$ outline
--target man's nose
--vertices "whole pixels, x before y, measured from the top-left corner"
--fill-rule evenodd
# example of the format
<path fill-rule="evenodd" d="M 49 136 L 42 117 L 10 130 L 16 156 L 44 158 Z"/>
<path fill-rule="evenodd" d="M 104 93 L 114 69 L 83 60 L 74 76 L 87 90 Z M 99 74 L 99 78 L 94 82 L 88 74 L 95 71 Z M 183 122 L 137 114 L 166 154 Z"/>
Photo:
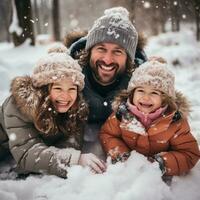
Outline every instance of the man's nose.
<path fill-rule="evenodd" d="M 112 63 L 113 63 L 113 57 L 111 53 L 110 52 L 106 52 L 103 57 L 103 61 L 104 61 L 106 65 L 108 65 Z"/>

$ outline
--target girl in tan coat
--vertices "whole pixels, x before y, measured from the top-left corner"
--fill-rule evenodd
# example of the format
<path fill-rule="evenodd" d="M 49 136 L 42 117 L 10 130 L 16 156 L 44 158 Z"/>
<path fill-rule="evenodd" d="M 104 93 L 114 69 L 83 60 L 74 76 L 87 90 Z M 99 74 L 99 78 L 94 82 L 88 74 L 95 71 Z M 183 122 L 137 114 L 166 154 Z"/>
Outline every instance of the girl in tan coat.
<path fill-rule="evenodd" d="M 6 156 L 2 153 L 6 151 L 6 143 L 9 142 L 9 149 L 17 164 L 18 172 L 24 173 L 29 172 L 52 174 L 62 177 L 67 177 L 67 167 L 77 164 L 99 169 L 103 164 L 92 154 L 81 154 L 80 150 L 82 145 L 83 131 L 83 126 L 86 119 L 88 111 L 87 106 L 82 97 L 81 92 L 84 86 L 84 76 L 81 71 L 81 68 L 76 61 L 71 58 L 67 53 L 67 48 L 63 45 L 59 45 L 51 48 L 46 56 L 40 59 L 36 65 L 32 76 L 23 76 L 15 78 L 12 82 L 11 87 L 11 96 L 7 98 L 0 109 L 0 150 L 1 160 Z"/>
<path fill-rule="evenodd" d="M 174 85 L 174 76 L 167 68 L 166 62 L 160 58 L 152 58 L 134 71 L 127 90 L 122 92 L 116 99 L 113 105 L 114 111 L 102 127 L 100 133 L 100 139 L 103 147 L 107 155 L 111 157 L 113 162 L 127 159 L 131 151 L 134 150 L 146 156 L 151 161 L 157 161 L 164 175 L 180 175 L 189 171 L 197 162 L 200 155 L 198 145 L 196 140 L 191 133 L 187 118 L 189 107 L 187 101 L 180 92 L 175 92 Z"/>

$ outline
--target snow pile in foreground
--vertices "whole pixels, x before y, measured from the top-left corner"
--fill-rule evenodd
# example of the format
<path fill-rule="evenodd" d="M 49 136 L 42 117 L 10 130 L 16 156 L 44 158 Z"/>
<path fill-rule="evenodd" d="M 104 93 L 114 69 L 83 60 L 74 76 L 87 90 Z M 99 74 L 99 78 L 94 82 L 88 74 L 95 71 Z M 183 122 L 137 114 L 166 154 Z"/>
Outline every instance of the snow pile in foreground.
<path fill-rule="evenodd" d="M 186 200 L 190 199 L 193 200 L 198 200 L 200 197 L 199 189 L 200 171 L 199 167 L 194 169 L 191 173 L 186 176 L 178 177 L 174 177 L 170 187 L 163 182 L 161 178 L 161 173 L 157 163 L 150 163 L 145 157 L 140 154 L 133 152 L 131 156 L 126 163 L 118 163 L 114 165 L 109 165 L 107 171 L 103 174 L 92 174 L 88 168 L 83 168 L 79 166 L 70 167 L 68 175 L 68 179 L 64 179 L 53 176 L 30 176 L 25 180 L 20 180 L 16 181 L 14 180 L 0 181 L 0 192 L 1 200 L 18 200 L 16 199 L 25 200 L 63 200 L 69 199 L 78 200 L 91 200 L 95 198 L 95 200 L 109 200 L 113 199 L 118 200 L 130 200 L 134 199 L 139 200 L 146 200 L 147 198 L 150 200 L 175 200 L 179 199 Z"/>

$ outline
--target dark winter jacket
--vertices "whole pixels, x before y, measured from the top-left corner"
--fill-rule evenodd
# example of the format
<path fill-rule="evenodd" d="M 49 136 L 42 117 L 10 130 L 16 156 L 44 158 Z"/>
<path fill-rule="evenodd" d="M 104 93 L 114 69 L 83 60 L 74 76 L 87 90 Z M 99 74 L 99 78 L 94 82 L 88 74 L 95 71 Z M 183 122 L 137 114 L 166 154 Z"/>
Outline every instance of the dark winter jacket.
<path fill-rule="evenodd" d="M 161 158 L 163 163 L 162 169 L 165 175 L 180 175 L 189 171 L 197 162 L 199 160 L 200 154 L 197 142 L 193 135 L 191 133 L 187 119 L 188 111 L 187 107 L 188 107 L 186 99 L 180 93 L 176 93 L 176 103 L 179 110 L 168 110 L 161 116 L 152 123 L 150 127 L 146 129 L 143 125 L 128 109 L 124 108 L 120 111 L 122 108 L 123 102 L 114 102 L 115 108 L 115 112 L 110 116 L 102 127 L 100 133 L 100 139 L 106 153 L 111 156 L 113 160 L 115 160 L 124 155 L 128 155 L 130 151 L 134 150 L 148 157 L 155 158 Z"/>
<path fill-rule="evenodd" d="M 93 153 L 102 158 L 105 157 L 100 144 L 98 136 L 99 131 L 101 126 L 112 112 L 111 105 L 114 98 L 117 93 L 122 89 L 126 89 L 130 78 L 129 74 L 125 74 L 113 84 L 109 86 L 103 86 L 97 83 L 93 78 L 90 66 L 83 66 L 83 72 L 85 76 L 85 87 L 83 93 L 85 99 L 89 106 L 89 113 L 88 122 L 86 125 L 84 133 L 84 141 L 83 152 L 89 152 Z M 70 48 L 71 56 L 78 59 L 85 46 L 86 42 L 86 37 L 80 37 L 80 34 L 75 33 L 74 38 L 70 35 L 66 36 L 75 42 L 71 44 Z M 137 48 L 136 53 L 135 64 L 139 65 L 146 61 L 147 59 L 143 49 L 145 42 L 144 37 L 140 37 Z M 73 39 L 79 36 L 79 39 Z M 69 46 L 69 43 L 64 45 Z M 69 39 L 66 40 L 70 43 Z"/>
<path fill-rule="evenodd" d="M 37 107 L 43 97 L 43 94 L 40 88 L 34 88 L 30 77 L 19 77 L 13 80 L 11 90 L 11 96 L 7 98 L 0 109 L 0 155 L 4 153 L 1 149 L 5 149 L 7 142 L 9 142 L 9 149 L 17 164 L 18 168 L 21 172 L 31 172 L 51 174 L 63 177 L 67 177 L 67 167 L 78 163 L 81 151 L 80 152 L 81 147 L 82 135 L 81 129 L 83 129 L 81 121 L 76 117 L 78 121 L 72 126 L 81 127 L 73 135 L 71 131 L 64 133 L 60 130 L 50 135 L 45 132 L 46 127 L 43 128 L 44 132 L 38 130 L 35 125 L 33 119 L 33 115 L 38 107 Z M 77 113 L 85 112 L 87 108 L 79 106 Z M 49 116 L 53 118 L 56 112 L 52 112 Z M 46 106 L 46 112 L 51 112 L 48 106 Z M 70 117 L 68 117 L 66 121 L 70 123 Z M 78 101 L 78 106 L 80 105 Z M 81 100 L 83 104 L 83 100 Z"/>

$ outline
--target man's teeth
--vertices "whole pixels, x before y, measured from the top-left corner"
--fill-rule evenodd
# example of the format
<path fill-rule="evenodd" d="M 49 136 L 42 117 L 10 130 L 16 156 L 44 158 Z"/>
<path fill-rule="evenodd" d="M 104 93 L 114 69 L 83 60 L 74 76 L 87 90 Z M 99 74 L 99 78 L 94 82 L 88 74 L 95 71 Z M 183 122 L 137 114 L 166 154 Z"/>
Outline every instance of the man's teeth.
<path fill-rule="evenodd" d="M 114 67 L 112 66 L 102 66 L 101 64 L 101 68 L 104 70 L 110 71 L 114 69 Z"/>

